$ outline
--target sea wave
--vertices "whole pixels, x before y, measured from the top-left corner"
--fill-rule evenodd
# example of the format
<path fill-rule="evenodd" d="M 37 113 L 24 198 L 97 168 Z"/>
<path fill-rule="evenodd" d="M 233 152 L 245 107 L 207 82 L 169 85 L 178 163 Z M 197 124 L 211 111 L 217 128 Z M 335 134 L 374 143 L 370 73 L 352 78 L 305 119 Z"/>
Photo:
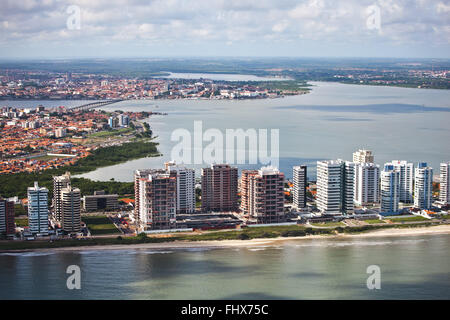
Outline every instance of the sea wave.
<path fill-rule="evenodd" d="M 54 254 L 54 252 L 7 252 L 5 253 L 0 253 L 0 256 L 10 256 L 27 257 L 33 257 L 46 256 Z"/>
<path fill-rule="evenodd" d="M 167 251 L 159 250 L 156 250 L 152 251 L 147 251 L 139 252 L 137 253 L 150 254 L 167 254 L 175 252 L 173 251 Z"/>
<path fill-rule="evenodd" d="M 201 247 L 197 248 L 180 248 L 181 251 L 198 252 L 209 251 L 213 249 L 214 248 L 204 248 Z"/>
<path fill-rule="evenodd" d="M 295 247 L 336 247 L 359 246 L 378 246 L 393 245 L 412 244 L 429 241 L 425 239 L 404 239 L 402 240 L 391 240 L 369 241 L 335 241 L 319 242 L 315 241 L 310 243 L 296 244 Z"/>

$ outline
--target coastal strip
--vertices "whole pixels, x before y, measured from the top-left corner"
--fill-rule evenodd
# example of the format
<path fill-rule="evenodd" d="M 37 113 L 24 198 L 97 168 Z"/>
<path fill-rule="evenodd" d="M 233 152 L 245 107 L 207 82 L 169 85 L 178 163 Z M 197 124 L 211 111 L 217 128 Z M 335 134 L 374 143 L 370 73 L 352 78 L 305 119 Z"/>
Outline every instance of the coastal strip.
<path fill-rule="evenodd" d="M 245 247 L 283 245 L 289 241 L 312 240 L 336 240 L 347 239 L 370 238 L 402 237 L 409 236 L 421 236 L 445 234 L 450 234 L 450 225 L 437 225 L 437 226 L 402 228 L 377 229 L 355 234 L 348 234 L 344 233 L 312 235 L 288 237 L 266 238 L 260 238 L 245 240 L 220 240 L 198 241 L 179 241 L 151 243 L 97 245 L 77 246 L 50 248 L 20 249 L 22 250 L 0 250 L 0 253 L 29 252 L 58 252 L 79 251 L 94 250 L 92 251 L 115 250 L 152 249 L 156 250 L 201 248 L 216 249 L 238 247 Z"/>

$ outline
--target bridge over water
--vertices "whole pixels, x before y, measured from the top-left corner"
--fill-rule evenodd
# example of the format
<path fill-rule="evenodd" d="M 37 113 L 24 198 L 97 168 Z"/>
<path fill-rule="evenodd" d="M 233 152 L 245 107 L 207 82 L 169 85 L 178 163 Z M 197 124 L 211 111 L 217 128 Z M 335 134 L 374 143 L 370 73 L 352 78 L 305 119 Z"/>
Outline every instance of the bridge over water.
<path fill-rule="evenodd" d="M 90 103 L 82 105 L 69 108 L 69 110 L 75 111 L 82 110 L 87 110 L 96 108 L 120 102 L 125 100 L 120 99 L 117 99 L 113 100 L 107 100 L 95 102 Z"/>

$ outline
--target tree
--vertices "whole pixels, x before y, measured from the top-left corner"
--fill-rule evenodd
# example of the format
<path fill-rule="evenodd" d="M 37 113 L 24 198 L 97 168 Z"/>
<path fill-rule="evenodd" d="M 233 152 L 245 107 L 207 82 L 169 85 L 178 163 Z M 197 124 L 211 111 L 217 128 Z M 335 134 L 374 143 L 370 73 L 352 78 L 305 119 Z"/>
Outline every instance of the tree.
<path fill-rule="evenodd" d="M 242 240 L 246 240 L 250 239 L 250 236 L 246 233 L 242 233 L 238 235 L 238 239 Z"/>
<path fill-rule="evenodd" d="M 139 239 L 147 239 L 147 234 L 144 232 L 142 232 L 138 234 L 137 237 Z"/>

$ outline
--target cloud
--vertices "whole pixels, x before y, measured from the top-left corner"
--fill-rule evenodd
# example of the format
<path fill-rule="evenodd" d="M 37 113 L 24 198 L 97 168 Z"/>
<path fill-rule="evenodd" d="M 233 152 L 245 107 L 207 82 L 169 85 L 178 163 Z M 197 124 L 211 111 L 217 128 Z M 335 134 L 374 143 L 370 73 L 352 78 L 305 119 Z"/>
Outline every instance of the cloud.
<path fill-rule="evenodd" d="M 301 1 L 289 0 L 154 0 L 73 0 L 69 1 L 57 0 L 7 0 L 2 2 L 2 9 L 0 13 L 0 48 L 13 48 L 26 45 L 31 47 L 38 46 L 44 41 L 49 45 L 60 45 L 77 42 L 81 45 L 101 46 L 116 41 L 122 41 L 125 48 L 128 44 L 139 45 L 159 44 L 186 45 L 202 42 L 206 45 L 214 43 L 233 44 L 233 47 L 238 47 L 239 42 L 264 44 L 275 40 L 279 43 L 291 43 L 297 41 L 327 42 L 331 44 L 348 45 L 370 41 L 373 46 L 407 44 L 444 46 L 446 50 L 450 44 L 450 24 L 449 17 L 450 5 L 446 2 L 435 0 L 424 1 L 420 0 L 350 0 L 346 1 L 318 0 L 305 0 Z M 377 6 L 380 10 L 382 32 L 375 32 L 367 27 L 368 15 L 365 8 L 372 5 Z M 72 5 L 79 6 L 81 15 L 81 30 L 67 30 L 67 22 L 69 15 L 65 10 Z"/>

